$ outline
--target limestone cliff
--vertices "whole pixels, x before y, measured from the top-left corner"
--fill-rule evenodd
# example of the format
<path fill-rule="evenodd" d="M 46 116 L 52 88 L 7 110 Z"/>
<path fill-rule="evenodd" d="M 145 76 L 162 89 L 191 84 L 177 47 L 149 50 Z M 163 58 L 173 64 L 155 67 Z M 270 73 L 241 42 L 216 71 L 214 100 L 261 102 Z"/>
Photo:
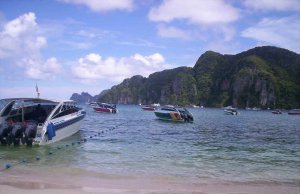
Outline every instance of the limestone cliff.
<path fill-rule="evenodd" d="M 184 105 L 193 104 L 214 107 L 219 107 L 231 105 L 239 107 L 284 108 L 300 108 L 300 55 L 285 49 L 268 46 L 254 48 L 236 55 L 223 55 L 212 51 L 208 51 L 201 55 L 193 68 L 187 67 L 181 67 L 154 73 L 147 78 L 140 76 L 134 76 L 129 79 L 125 79 L 121 84 L 114 86 L 104 94 L 97 100 L 112 103 L 135 104 L 146 104 L 155 103 Z"/>

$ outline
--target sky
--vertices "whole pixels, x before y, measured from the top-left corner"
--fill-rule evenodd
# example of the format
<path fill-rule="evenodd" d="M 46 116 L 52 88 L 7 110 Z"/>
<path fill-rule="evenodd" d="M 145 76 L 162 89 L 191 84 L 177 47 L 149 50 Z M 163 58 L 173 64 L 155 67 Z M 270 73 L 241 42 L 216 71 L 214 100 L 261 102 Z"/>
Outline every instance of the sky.
<path fill-rule="evenodd" d="M 198 58 L 205 52 L 210 50 L 224 54 L 236 54 L 254 47 L 268 45 L 285 48 L 300 54 L 300 0 L 108 0 L 0 0 L 0 98 L 21 97 L 36 97 L 36 84 L 42 98 L 69 99 L 72 93 L 85 91 L 93 95 L 99 94 L 103 90 L 120 83 L 125 79 L 137 75 L 148 77 L 151 73 L 181 66 L 194 66 Z"/>

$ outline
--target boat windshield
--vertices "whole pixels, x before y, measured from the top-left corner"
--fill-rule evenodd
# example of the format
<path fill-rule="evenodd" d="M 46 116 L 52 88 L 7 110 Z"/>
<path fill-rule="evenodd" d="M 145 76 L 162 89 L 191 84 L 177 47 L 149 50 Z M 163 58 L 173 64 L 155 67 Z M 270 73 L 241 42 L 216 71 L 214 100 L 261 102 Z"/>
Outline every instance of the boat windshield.
<path fill-rule="evenodd" d="M 13 101 L 15 100 L 13 99 L 1 99 L 0 102 L 0 110 L 1 110 L 8 104 Z"/>
<path fill-rule="evenodd" d="M 108 108 L 115 109 L 116 107 L 116 105 L 114 104 L 100 103 L 98 103 L 99 106 L 103 108 Z"/>
<path fill-rule="evenodd" d="M 164 107 L 162 108 L 161 109 L 161 110 L 170 111 L 178 111 L 174 108 L 168 107 Z"/>
<path fill-rule="evenodd" d="M 58 102 L 50 101 L 51 100 L 35 99 L 7 99 L 8 103 L 6 103 L 5 107 L 1 112 L 1 117 L 5 117 L 7 121 L 18 122 L 33 120 L 39 123 L 43 123 L 55 107 L 57 106 Z"/>
<path fill-rule="evenodd" d="M 184 113 L 189 113 L 189 112 L 186 108 L 182 107 L 178 108 L 177 108 L 179 112 Z"/>

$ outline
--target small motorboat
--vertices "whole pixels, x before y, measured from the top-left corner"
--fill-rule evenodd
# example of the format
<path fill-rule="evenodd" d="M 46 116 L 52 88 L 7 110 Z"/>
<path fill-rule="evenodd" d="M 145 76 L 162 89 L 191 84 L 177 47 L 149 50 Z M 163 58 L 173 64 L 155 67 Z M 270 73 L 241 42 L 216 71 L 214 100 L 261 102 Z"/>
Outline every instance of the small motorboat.
<path fill-rule="evenodd" d="M 156 109 L 156 107 L 149 105 L 144 105 L 146 106 L 142 106 L 143 111 L 144 110 L 151 111 L 155 111 Z"/>
<path fill-rule="evenodd" d="M 194 119 L 193 116 L 186 108 L 180 107 L 174 108 L 176 107 L 162 107 L 161 109 L 157 110 L 154 112 L 156 116 L 157 117 L 162 120 L 174 121 L 185 122 L 193 122 Z"/>
<path fill-rule="evenodd" d="M 101 103 L 97 103 L 97 106 L 94 106 L 93 108 L 96 112 L 107 113 L 116 113 L 118 112 L 115 104 Z"/>
<path fill-rule="evenodd" d="M 92 102 L 88 103 L 88 104 L 91 108 L 99 106 L 98 105 L 98 103 L 96 102 Z"/>
<path fill-rule="evenodd" d="M 226 108 L 225 110 L 224 108 L 224 113 L 228 115 L 237 115 L 240 113 L 234 108 Z"/>
<path fill-rule="evenodd" d="M 74 101 L 68 100 L 65 101 L 35 98 L 10 98 L 0 100 L 0 103 L 3 107 L 0 112 L 0 141 L 2 145 L 43 145 L 53 143 L 61 140 L 74 134 L 79 131 L 81 123 L 86 114 L 84 110 L 78 107 Z"/>
<path fill-rule="evenodd" d="M 277 109 L 277 110 L 272 111 L 272 114 L 282 114 L 282 112 L 281 111 Z"/>
<path fill-rule="evenodd" d="M 292 110 L 291 110 L 287 113 L 290 115 L 300 115 L 300 109 L 294 109 Z"/>
<path fill-rule="evenodd" d="M 151 106 L 158 107 L 160 107 L 160 104 L 158 103 L 154 103 L 152 104 L 151 105 Z"/>

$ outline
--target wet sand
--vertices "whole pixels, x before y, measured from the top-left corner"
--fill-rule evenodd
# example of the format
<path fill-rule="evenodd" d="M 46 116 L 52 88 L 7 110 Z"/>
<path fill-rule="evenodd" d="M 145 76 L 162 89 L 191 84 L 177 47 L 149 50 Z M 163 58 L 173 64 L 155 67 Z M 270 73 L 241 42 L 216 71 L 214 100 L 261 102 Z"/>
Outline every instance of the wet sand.
<path fill-rule="evenodd" d="M 49 169 L 45 170 L 41 169 L 33 169 L 29 167 L 23 167 L 6 170 L 0 173 L 0 194 L 16 194 L 20 193 L 25 194 L 35 194 L 39 193 L 46 194 L 54 193 L 75 194 L 100 193 L 102 194 L 117 193 L 152 193 L 150 194 L 159 193 L 163 194 L 172 193 L 172 194 L 179 193 L 201 194 L 220 193 L 233 193 L 238 194 L 242 193 L 265 194 L 281 194 L 300 193 L 300 185 L 297 185 L 261 183 L 242 184 L 238 183 L 200 183 L 182 178 L 168 177 L 138 176 L 134 175 L 130 176 L 106 174 L 95 173 L 86 171 L 82 172 L 75 169 L 67 169 L 63 170 L 57 169 Z"/>

